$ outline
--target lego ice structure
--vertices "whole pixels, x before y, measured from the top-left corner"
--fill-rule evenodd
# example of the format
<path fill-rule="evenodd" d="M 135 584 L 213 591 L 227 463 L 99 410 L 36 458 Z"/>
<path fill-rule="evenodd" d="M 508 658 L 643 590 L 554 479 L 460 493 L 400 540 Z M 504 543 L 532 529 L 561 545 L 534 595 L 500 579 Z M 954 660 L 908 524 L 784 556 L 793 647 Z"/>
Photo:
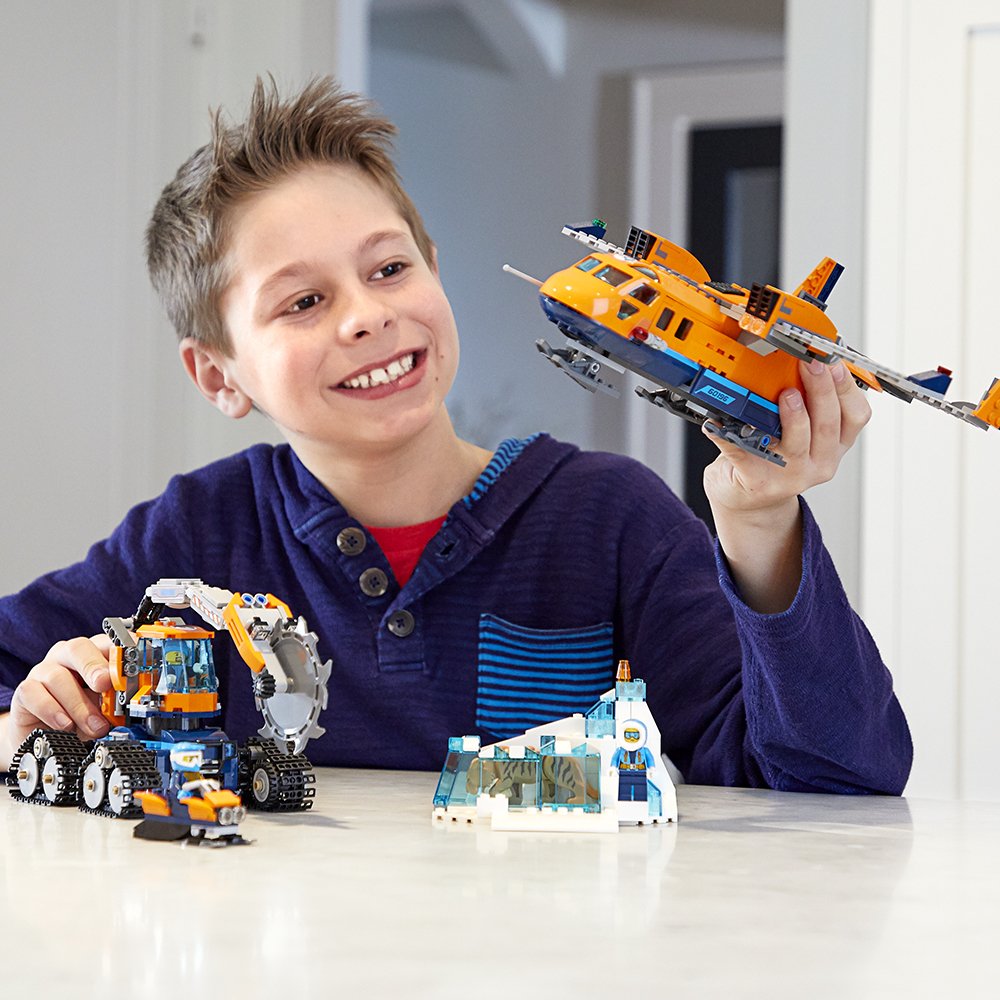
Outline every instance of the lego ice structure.
<path fill-rule="evenodd" d="M 654 404 L 708 428 L 716 436 L 781 466 L 786 462 L 773 446 L 782 436 L 777 399 L 786 387 L 802 389 L 798 360 L 844 361 L 859 385 L 907 401 L 917 400 L 982 429 L 1000 426 L 1000 380 L 994 379 L 977 404 L 944 399 L 953 374 L 946 368 L 905 376 L 847 346 L 826 314 L 827 299 L 844 268 L 826 257 L 792 293 L 759 283 L 749 287 L 710 279 L 705 267 L 687 250 L 654 233 L 632 226 L 624 248 L 607 241 L 604 223 L 598 219 L 590 226 L 564 226 L 562 233 L 587 245 L 589 255 L 541 282 L 505 264 L 504 269 L 538 286 L 543 312 L 568 337 L 565 347 L 553 348 L 544 339 L 535 343 L 541 353 L 585 389 L 620 395 L 611 379 L 629 370 L 657 388 L 636 387 L 636 394 Z"/>
<path fill-rule="evenodd" d="M 311 764 L 302 752 L 310 739 L 324 734 L 318 718 L 326 704 L 331 662 L 319 660 L 316 638 L 301 617 L 294 620 L 287 605 L 271 595 L 238 594 L 191 579 L 162 579 L 148 588 L 134 616 L 105 618 L 103 627 L 110 640 L 111 690 L 102 696 L 102 712 L 114 728 L 104 737 L 86 743 L 72 733 L 36 728 L 15 751 L 7 778 L 12 798 L 43 805 L 76 805 L 84 811 L 120 818 L 156 817 L 158 821 L 178 820 L 192 837 L 218 836 L 218 827 L 236 827 L 247 805 L 270 812 L 310 809 L 315 779 Z M 214 632 L 161 614 L 166 607 L 194 609 L 206 623 L 228 634 L 253 675 L 254 701 L 264 720 L 258 735 L 240 746 L 216 725 L 222 710 L 212 648 Z M 197 770 L 198 784 L 183 788 Z"/>
<path fill-rule="evenodd" d="M 434 821 L 489 822 L 494 830 L 515 831 L 617 832 L 619 826 L 677 821 L 676 790 L 660 755 L 660 733 L 645 700 L 645 681 L 633 678 L 627 661 L 620 661 L 615 685 L 589 711 L 532 728 L 522 735 L 482 747 L 478 736 L 451 737 L 448 752 L 433 800 Z"/>

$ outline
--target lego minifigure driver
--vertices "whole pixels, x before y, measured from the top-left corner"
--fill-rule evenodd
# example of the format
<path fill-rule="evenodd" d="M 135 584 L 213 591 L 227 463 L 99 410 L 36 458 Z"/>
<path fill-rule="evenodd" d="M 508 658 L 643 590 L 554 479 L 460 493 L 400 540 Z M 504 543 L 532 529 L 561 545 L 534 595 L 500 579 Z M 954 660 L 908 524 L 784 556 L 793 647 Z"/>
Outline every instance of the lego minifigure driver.
<path fill-rule="evenodd" d="M 170 749 L 170 761 L 175 774 L 179 773 L 184 780 L 178 791 L 178 799 L 193 797 L 203 792 L 219 791 L 221 785 L 217 780 L 203 777 L 202 770 L 205 761 L 203 747 L 194 743 L 179 743 Z"/>
<path fill-rule="evenodd" d="M 647 785 L 647 773 L 654 765 L 653 755 L 646 745 L 647 735 L 645 724 L 637 720 L 631 720 L 624 724 L 621 737 L 621 744 L 616 750 L 611 761 L 612 767 L 617 767 L 619 776 L 619 801 L 647 801 L 648 796 Z"/>

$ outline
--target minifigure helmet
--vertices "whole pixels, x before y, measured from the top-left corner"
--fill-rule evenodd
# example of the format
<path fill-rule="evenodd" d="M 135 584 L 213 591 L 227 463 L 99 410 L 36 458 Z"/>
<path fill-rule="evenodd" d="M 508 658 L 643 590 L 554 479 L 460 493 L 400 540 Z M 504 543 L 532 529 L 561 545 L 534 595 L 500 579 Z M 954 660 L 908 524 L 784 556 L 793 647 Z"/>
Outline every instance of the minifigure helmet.
<path fill-rule="evenodd" d="M 201 745 L 190 742 L 181 742 L 170 748 L 170 759 L 172 767 L 176 770 L 187 771 L 200 771 L 204 762 L 204 749 Z"/>
<path fill-rule="evenodd" d="M 619 733 L 618 744 L 628 750 L 636 750 L 646 745 L 647 737 L 646 726 L 639 720 L 630 719 L 619 723 Z"/>

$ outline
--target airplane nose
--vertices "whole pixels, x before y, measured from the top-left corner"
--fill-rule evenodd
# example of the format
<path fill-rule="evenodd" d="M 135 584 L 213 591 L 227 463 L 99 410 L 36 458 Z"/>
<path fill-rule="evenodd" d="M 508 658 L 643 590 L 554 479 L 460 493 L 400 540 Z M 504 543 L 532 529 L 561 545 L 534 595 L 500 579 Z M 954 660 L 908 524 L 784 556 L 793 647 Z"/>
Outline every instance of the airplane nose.
<path fill-rule="evenodd" d="M 562 300 L 567 296 L 575 296 L 581 293 L 581 284 L 578 277 L 571 271 L 564 270 L 554 274 L 541 284 L 538 292 L 542 295 L 548 295 Z"/>

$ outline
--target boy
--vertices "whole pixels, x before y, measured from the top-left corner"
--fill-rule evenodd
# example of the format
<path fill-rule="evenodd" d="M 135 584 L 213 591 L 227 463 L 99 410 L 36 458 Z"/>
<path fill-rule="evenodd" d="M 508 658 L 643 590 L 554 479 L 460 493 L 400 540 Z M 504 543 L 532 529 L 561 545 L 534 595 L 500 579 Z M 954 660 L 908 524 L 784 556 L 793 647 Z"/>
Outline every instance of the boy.
<path fill-rule="evenodd" d="M 269 590 L 306 617 L 334 662 L 324 737 L 309 746 L 317 764 L 437 769 L 450 735 L 478 732 L 490 742 L 588 706 L 612 683 L 614 661 L 625 656 L 646 680 L 666 751 L 689 781 L 851 792 L 902 792 L 912 750 L 905 721 L 872 640 L 849 606 L 800 491 L 829 478 L 869 417 L 868 404 L 841 365 L 804 367 L 805 396 L 790 390 L 781 399 L 784 469 L 725 445 L 704 479 L 718 530 L 717 560 L 704 527 L 648 469 L 619 456 L 583 453 L 544 435 L 503 443 L 493 455 L 456 437 L 444 404 L 458 361 L 458 338 L 432 244 L 387 155 L 391 126 L 326 79 L 287 102 L 258 80 L 246 122 L 230 127 L 215 118 L 213 141 L 193 155 L 163 192 L 147 232 L 149 271 L 179 335 L 183 365 L 204 396 L 233 419 L 259 408 L 281 428 L 289 445 L 257 447 L 170 482 L 163 496 L 139 507 L 80 564 L 45 577 L 0 603 L 0 676 L 11 711 L 0 720 L 0 763 L 6 765 L 24 735 L 39 724 L 96 736 L 106 731 L 94 694 L 109 687 L 104 643 L 60 636 L 91 631 L 103 615 L 127 613 L 157 577 L 198 576 L 216 585 Z M 257 729 L 250 684 L 220 644 L 219 671 L 226 699 L 224 726 L 238 740 Z"/>

